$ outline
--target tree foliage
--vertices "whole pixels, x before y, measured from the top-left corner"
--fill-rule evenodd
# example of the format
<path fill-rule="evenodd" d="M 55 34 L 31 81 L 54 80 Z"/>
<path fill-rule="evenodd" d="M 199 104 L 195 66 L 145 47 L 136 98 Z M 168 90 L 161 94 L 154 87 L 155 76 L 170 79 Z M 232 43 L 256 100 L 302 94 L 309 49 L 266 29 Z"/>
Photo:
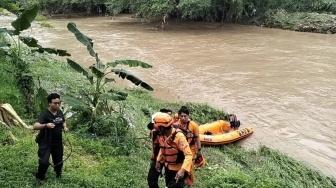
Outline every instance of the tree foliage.
<path fill-rule="evenodd" d="M 21 92 L 25 99 L 25 103 L 26 113 L 32 115 L 34 112 L 34 104 L 42 102 L 37 99 L 44 93 L 42 88 L 39 88 L 37 93 L 34 92 L 34 86 L 33 76 L 29 68 L 29 63 L 26 57 L 22 56 L 27 48 L 30 48 L 31 52 L 37 52 L 41 53 L 46 52 L 51 54 L 55 54 L 61 56 L 69 56 L 71 55 L 64 50 L 52 48 L 45 48 L 41 46 L 35 38 L 23 35 L 22 32 L 26 30 L 31 29 L 31 26 L 35 19 L 38 13 L 38 6 L 34 5 L 22 10 L 21 12 L 15 20 L 11 22 L 12 29 L 4 28 L 0 28 L 0 54 L 11 59 L 11 61 L 14 66 L 13 70 L 11 70 L 11 73 L 14 74 L 16 79 L 18 88 L 20 88 Z"/>
<path fill-rule="evenodd" d="M 80 12 L 91 13 L 108 13 L 114 15 L 124 12 L 129 12 L 138 17 L 149 19 L 149 20 L 162 18 L 163 14 L 168 14 L 172 17 L 182 19 L 186 19 L 212 21 L 219 21 L 234 22 L 249 18 L 253 16 L 262 16 L 266 11 L 273 10 L 282 9 L 290 13 L 293 12 L 307 12 L 330 13 L 336 13 L 336 0 L 94 0 L 96 1 L 88 0 L 42 0 L 20 1 L 2 0 L 0 3 L 0 7 L 6 7 L 15 12 L 19 12 L 17 6 L 26 7 L 33 4 L 39 6 L 41 11 L 46 14 L 68 14 Z"/>
<path fill-rule="evenodd" d="M 166 13 L 177 18 L 197 20 L 216 21 L 221 21 L 234 22 L 243 19 L 249 18 L 253 16 L 263 15 L 267 11 L 271 9 L 283 9 L 289 12 L 316 12 L 323 13 L 327 12 L 336 13 L 336 1 L 332 0 L 155 0 L 151 1 L 141 0 L 107 0 L 110 4 L 107 9 L 114 14 L 118 14 L 124 10 L 128 10 L 137 16 L 150 19 L 157 19 Z"/>

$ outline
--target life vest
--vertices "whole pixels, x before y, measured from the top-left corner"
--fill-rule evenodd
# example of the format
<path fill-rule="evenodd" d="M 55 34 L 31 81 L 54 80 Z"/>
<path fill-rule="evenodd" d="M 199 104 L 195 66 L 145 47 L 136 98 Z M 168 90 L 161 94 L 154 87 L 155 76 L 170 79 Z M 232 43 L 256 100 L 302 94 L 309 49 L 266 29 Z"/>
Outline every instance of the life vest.
<path fill-rule="evenodd" d="M 190 146 L 195 145 L 195 141 L 196 139 L 193 132 L 189 130 L 189 125 L 190 121 L 189 120 L 187 124 L 185 129 L 184 127 L 181 126 L 183 125 L 180 125 L 174 124 L 173 127 L 182 131 L 185 136 L 186 134 L 186 138 Z"/>
<path fill-rule="evenodd" d="M 151 158 L 152 160 L 156 160 L 156 158 L 158 155 L 160 149 L 160 145 L 158 139 L 158 130 L 157 132 L 154 128 L 151 132 L 150 136 L 152 140 L 152 149 Z"/>
<path fill-rule="evenodd" d="M 183 162 L 185 157 L 184 158 L 184 153 L 180 150 L 179 150 L 177 145 L 174 143 L 174 139 L 175 139 L 177 133 L 179 132 L 183 133 L 181 130 L 177 129 L 176 130 L 167 140 L 163 135 L 158 135 L 158 139 L 160 146 L 162 155 L 163 155 L 165 163 L 172 164 L 178 164 Z"/>

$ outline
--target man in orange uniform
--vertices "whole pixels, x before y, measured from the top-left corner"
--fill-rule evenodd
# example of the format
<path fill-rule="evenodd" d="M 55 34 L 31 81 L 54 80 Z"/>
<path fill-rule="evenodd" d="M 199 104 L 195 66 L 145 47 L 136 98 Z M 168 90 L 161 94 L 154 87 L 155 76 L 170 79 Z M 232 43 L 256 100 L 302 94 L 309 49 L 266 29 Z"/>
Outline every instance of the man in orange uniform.
<path fill-rule="evenodd" d="M 183 134 L 181 130 L 172 127 L 173 122 L 173 118 L 167 114 L 163 113 L 158 115 L 154 118 L 154 125 L 159 132 L 158 138 L 160 147 L 159 153 L 157 159 L 156 168 L 159 173 L 163 162 L 165 166 L 165 179 L 167 187 L 183 188 L 185 184 L 185 181 L 190 170 L 192 163 L 192 153 L 191 151 L 185 135 Z"/>
<path fill-rule="evenodd" d="M 190 146 L 190 148 L 193 154 L 193 164 L 196 157 L 202 155 L 201 152 L 201 144 L 199 136 L 199 130 L 198 126 L 195 122 L 190 120 L 189 111 L 187 107 L 183 106 L 182 106 L 178 112 L 179 118 L 179 120 L 175 123 L 175 127 L 178 127 L 186 133 L 187 140 Z M 193 167 L 194 166 L 192 165 L 190 173 L 187 179 L 187 184 L 189 188 L 192 188 L 194 183 L 194 172 Z"/>
<path fill-rule="evenodd" d="M 174 124 L 179 121 L 179 118 L 178 113 L 175 113 L 173 117 L 173 122 Z"/>
<path fill-rule="evenodd" d="M 156 161 L 160 148 L 159 143 L 157 138 L 158 134 L 158 132 L 154 127 L 154 118 L 159 114 L 166 113 L 171 116 L 172 114 L 172 110 L 168 109 L 160 109 L 160 112 L 153 114 L 151 122 L 147 125 L 148 129 L 152 131 L 151 132 L 150 136 L 152 140 L 152 141 L 151 162 L 147 177 L 148 184 L 149 188 L 159 188 L 158 182 L 159 176 L 160 178 L 161 173 L 156 170 Z"/>

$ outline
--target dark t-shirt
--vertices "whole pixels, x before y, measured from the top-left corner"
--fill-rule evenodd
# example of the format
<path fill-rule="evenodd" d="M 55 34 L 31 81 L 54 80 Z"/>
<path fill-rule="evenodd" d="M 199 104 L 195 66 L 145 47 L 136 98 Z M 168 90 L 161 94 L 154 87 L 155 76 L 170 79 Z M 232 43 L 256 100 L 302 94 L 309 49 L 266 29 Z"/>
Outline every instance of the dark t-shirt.
<path fill-rule="evenodd" d="M 38 123 L 43 124 L 50 123 L 54 123 L 55 125 L 56 126 L 52 129 L 41 129 L 39 135 L 39 136 L 41 139 L 41 140 L 53 143 L 57 142 L 58 143 L 62 142 L 62 134 L 63 124 L 65 121 L 64 115 L 61 110 L 58 110 L 56 114 L 57 115 L 53 115 L 48 109 L 46 111 L 42 112 L 37 120 Z"/>

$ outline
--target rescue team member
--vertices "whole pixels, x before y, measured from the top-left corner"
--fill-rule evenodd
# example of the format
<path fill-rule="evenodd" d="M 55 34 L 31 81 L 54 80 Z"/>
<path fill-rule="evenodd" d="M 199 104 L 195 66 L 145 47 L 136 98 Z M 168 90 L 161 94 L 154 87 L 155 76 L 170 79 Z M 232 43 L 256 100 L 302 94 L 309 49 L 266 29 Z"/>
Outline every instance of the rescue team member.
<path fill-rule="evenodd" d="M 175 113 L 173 117 L 173 122 L 174 124 L 179 121 L 179 118 L 178 113 Z"/>
<path fill-rule="evenodd" d="M 154 119 L 156 115 L 162 113 L 166 113 L 172 116 L 172 110 L 163 108 L 164 109 L 160 109 L 160 111 L 153 114 L 152 117 L 151 121 L 152 122 L 148 123 L 147 127 L 150 131 L 154 129 Z"/>
<path fill-rule="evenodd" d="M 192 163 L 192 153 L 189 146 L 185 136 L 181 130 L 172 127 L 173 119 L 170 115 L 166 114 L 158 114 L 154 119 L 154 125 L 157 129 L 159 134 L 158 139 L 160 147 L 159 153 L 157 159 L 156 168 L 159 173 L 161 170 L 162 162 L 165 166 L 165 179 L 167 187 L 183 188 L 185 184 L 186 177 L 187 177 L 191 167 Z"/>
<path fill-rule="evenodd" d="M 158 155 L 160 148 L 159 143 L 157 138 L 158 132 L 155 128 L 154 130 L 154 119 L 158 114 L 165 113 L 169 115 L 172 115 L 172 110 L 168 109 L 160 109 L 160 112 L 153 114 L 152 119 L 152 120 L 147 126 L 148 128 L 151 132 L 150 136 L 152 140 L 151 162 L 150 167 L 148 173 L 147 180 L 149 188 L 159 188 L 158 182 L 159 176 L 160 178 L 161 173 L 157 171 L 155 167 L 156 165 L 156 159 Z"/>
<path fill-rule="evenodd" d="M 201 156 L 202 155 L 201 150 L 201 144 L 199 136 L 199 129 L 197 124 L 193 121 L 191 121 L 188 108 L 184 106 L 182 106 L 178 112 L 178 114 L 179 120 L 175 123 L 176 127 L 180 128 L 181 130 L 185 131 L 186 137 L 193 155 L 193 164 L 191 168 L 190 173 L 187 179 L 187 184 L 189 188 L 192 188 L 194 183 L 194 172 L 193 165 L 194 167 L 194 162 L 197 156 Z"/>
<path fill-rule="evenodd" d="M 63 163 L 63 151 L 62 134 L 62 130 L 69 131 L 66 125 L 64 116 L 61 110 L 59 109 L 61 101 L 60 100 L 60 96 L 56 93 L 51 93 L 47 98 L 49 106 L 47 110 L 41 113 L 39 117 L 33 127 L 34 130 L 40 130 L 40 131 L 36 138 L 36 142 L 38 143 L 38 150 L 39 164 L 37 173 L 35 175 L 38 180 L 45 180 L 45 175 L 49 166 L 49 159 L 51 153 L 54 166 L 54 170 L 57 178 L 61 178 L 62 169 Z"/>

